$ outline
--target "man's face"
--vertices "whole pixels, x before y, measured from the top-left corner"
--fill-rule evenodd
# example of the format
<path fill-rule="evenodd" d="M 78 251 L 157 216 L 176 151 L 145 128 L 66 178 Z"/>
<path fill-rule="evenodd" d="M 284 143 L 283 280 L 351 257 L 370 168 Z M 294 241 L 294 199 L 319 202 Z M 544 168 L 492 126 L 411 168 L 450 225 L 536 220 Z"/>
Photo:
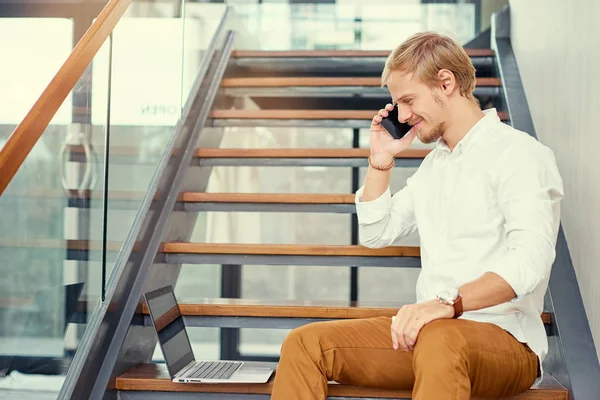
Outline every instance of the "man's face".
<path fill-rule="evenodd" d="M 417 136 L 422 143 L 431 143 L 440 139 L 445 130 L 446 120 L 444 102 L 438 89 L 432 88 L 418 81 L 411 76 L 399 71 L 392 71 L 387 82 L 387 86 L 392 96 L 394 104 L 398 103 L 398 109 L 399 121 L 403 123 L 408 123 L 414 127 L 417 131 Z"/>

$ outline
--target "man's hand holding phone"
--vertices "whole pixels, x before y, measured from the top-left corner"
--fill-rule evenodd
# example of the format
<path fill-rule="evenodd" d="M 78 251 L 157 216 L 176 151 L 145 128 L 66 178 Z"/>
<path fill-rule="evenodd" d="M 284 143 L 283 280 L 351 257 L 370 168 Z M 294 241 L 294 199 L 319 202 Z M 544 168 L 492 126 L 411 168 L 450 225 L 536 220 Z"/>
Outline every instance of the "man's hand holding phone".
<path fill-rule="evenodd" d="M 384 109 L 379 110 L 378 114 L 373 118 L 370 130 L 371 162 L 376 166 L 383 167 L 389 165 L 397 154 L 409 148 L 416 136 L 416 132 L 413 128 L 400 139 L 396 139 L 386 130 L 382 124 L 382 120 L 395 111 L 393 104 L 387 104 Z"/>

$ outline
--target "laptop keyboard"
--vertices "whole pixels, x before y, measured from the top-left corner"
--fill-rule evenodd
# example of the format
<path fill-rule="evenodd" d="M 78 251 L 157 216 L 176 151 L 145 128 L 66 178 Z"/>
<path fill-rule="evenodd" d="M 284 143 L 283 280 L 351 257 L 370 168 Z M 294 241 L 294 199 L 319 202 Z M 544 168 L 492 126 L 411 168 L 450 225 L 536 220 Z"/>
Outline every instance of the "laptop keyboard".
<path fill-rule="evenodd" d="M 217 361 L 213 362 L 207 361 L 209 362 L 200 362 L 191 370 L 189 374 L 186 374 L 188 378 L 203 379 L 228 379 L 242 364 L 242 362 Z"/>

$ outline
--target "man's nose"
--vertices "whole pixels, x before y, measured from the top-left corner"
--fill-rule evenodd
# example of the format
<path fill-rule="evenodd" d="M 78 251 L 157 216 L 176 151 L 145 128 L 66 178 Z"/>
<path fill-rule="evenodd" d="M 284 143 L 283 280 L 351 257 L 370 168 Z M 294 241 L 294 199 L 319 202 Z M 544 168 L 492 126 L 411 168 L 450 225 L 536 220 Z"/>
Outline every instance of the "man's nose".
<path fill-rule="evenodd" d="M 399 122 L 404 123 L 405 123 L 410 120 L 410 119 L 412 116 L 412 112 L 408 109 L 405 107 L 400 107 L 399 105 L 398 112 L 398 118 Z"/>

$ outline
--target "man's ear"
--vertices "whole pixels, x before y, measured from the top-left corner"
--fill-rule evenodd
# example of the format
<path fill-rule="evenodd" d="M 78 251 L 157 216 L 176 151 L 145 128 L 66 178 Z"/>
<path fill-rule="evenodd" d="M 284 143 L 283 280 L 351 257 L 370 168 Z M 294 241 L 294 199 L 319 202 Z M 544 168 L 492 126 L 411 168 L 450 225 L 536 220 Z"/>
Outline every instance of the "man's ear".
<path fill-rule="evenodd" d="M 441 69 L 437 74 L 442 91 L 448 96 L 454 89 L 456 83 L 454 75 L 450 70 L 446 69 Z"/>

